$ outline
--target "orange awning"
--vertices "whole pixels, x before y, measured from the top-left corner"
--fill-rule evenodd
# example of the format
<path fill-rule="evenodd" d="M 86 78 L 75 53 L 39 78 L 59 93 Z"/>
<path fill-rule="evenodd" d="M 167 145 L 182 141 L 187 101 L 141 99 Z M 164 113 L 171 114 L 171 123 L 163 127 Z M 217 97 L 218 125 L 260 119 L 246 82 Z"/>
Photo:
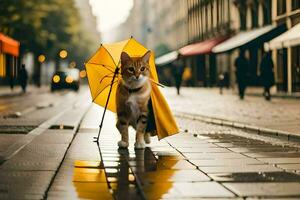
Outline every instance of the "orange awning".
<path fill-rule="evenodd" d="M 19 49 L 20 43 L 17 41 L 5 35 L 0 33 L 0 48 L 1 52 L 9 54 L 17 57 L 18 55 L 19 57 Z"/>
<path fill-rule="evenodd" d="M 201 42 L 192 44 L 185 46 L 180 49 L 179 48 L 179 53 L 183 56 L 190 56 L 203 54 L 207 54 L 212 52 L 212 48 L 219 44 L 220 43 L 226 40 L 229 37 L 218 37 L 220 38 L 215 38 L 206 40 Z"/>

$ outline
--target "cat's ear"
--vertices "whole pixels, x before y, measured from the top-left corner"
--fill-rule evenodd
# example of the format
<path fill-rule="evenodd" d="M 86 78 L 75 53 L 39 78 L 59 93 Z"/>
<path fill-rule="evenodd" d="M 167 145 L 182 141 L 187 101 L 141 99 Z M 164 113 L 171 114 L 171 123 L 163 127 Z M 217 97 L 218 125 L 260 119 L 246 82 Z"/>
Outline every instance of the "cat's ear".
<path fill-rule="evenodd" d="M 131 60 L 130 56 L 125 52 L 122 52 L 121 55 L 121 64 L 124 65 L 129 61 Z"/>
<path fill-rule="evenodd" d="M 143 55 L 142 60 L 143 62 L 148 63 L 149 63 L 149 60 L 151 55 L 151 51 L 149 50 Z"/>

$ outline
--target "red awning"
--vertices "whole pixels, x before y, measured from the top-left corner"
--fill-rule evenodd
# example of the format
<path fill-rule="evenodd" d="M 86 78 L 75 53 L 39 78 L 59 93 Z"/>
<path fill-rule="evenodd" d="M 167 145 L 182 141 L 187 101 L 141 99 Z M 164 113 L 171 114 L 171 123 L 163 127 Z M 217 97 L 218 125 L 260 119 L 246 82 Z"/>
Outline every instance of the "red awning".
<path fill-rule="evenodd" d="M 0 50 L 1 52 L 9 54 L 15 56 L 19 56 L 19 49 L 20 43 L 17 41 L 5 35 L 0 33 Z"/>
<path fill-rule="evenodd" d="M 219 44 L 220 43 L 226 40 L 229 37 L 218 37 L 220 38 L 215 38 L 206 40 L 198 43 L 192 44 L 185 46 L 180 49 L 179 48 L 179 53 L 183 56 L 190 56 L 203 54 L 207 54 L 212 52 L 212 48 Z"/>

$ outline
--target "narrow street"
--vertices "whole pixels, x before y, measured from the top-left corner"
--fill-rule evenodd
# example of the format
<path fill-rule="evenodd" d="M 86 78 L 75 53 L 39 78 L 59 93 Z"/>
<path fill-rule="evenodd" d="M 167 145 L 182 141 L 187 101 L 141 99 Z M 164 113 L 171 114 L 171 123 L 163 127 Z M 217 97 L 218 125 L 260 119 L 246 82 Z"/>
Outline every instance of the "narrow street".
<path fill-rule="evenodd" d="M 160 141 L 152 137 L 152 143 L 144 150 L 134 150 L 134 131 L 130 129 L 130 146 L 128 150 L 118 150 L 117 141 L 121 138 L 115 126 L 115 114 L 108 112 L 106 116 L 100 140 L 100 149 L 93 141 L 93 137 L 97 135 L 99 123 L 103 108 L 92 104 L 88 92 L 88 88 L 84 87 L 77 93 L 65 91 L 50 94 L 47 90 L 43 92 L 32 92 L 24 96 L 17 96 L 10 98 L 0 97 L 1 101 L 12 107 L 13 112 L 21 112 L 20 117 L 8 117 L 11 113 L 4 110 L 1 113 L 1 132 L 0 199 L 125 199 L 182 199 L 200 198 L 223 199 L 254 199 L 258 198 L 279 199 L 296 199 L 300 197 L 300 144 L 296 141 L 290 141 L 285 138 L 265 136 L 240 128 L 203 122 L 188 116 L 192 116 L 196 113 L 209 116 L 214 110 L 209 108 L 221 109 L 221 105 L 211 99 L 218 98 L 228 99 L 227 106 L 223 105 L 225 112 L 229 113 L 229 101 L 238 97 L 226 93 L 220 98 L 215 90 L 199 90 L 193 95 L 205 96 L 212 101 L 200 102 L 189 98 L 189 104 L 185 101 L 178 102 L 179 98 L 184 100 L 186 94 L 192 94 L 189 89 L 183 88 L 181 96 L 174 96 L 174 88 L 165 88 L 164 92 L 176 116 L 181 132 L 178 134 Z M 259 97 L 249 97 L 253 101 L 261 105 L 261 112 L 267 112 L 268 104 L 274 104 L 280 100 L 284 110 L 297 105 L 295 100 L 275 99 L 270 103 Z M 234 102 L 241 111 L 245 112 L 252 107 L 247 102 Z M 19 101 L 29 102 L 23 107 L 17 107 Z M 295 116 L 299 110 L 294 109 Z M 288 111 L 293 114 L 293 108 Z M 187 108 L 193 106 L 198 109 Z M 266 116 L 263 120 L 269 120 Z M 18 193 L 13 192 L 17 189 Z"/>

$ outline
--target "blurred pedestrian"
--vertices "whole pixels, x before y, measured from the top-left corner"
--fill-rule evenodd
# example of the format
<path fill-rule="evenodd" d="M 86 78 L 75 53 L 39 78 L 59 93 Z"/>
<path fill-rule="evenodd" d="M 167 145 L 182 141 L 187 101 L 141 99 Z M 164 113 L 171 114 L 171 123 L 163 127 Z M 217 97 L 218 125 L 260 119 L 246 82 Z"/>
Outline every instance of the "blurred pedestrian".
<path fill-rule="evenodd" d="M 175 80 L 175 85 L 177 90 L 177 94 L 180 95 L 180 89 L 182 81 L 183 72 L 184 68 L 180 60 L 179 61 L 180 57 L 178 56 L 177 60 L 172 64 L 173 66 L 173 73 Z"/>
<path fill-rule="evenodd" d="M 218 76 L 218 80 L 220 91 L 221 96 L 223 94 L 224 80 L 225 76 L 224 78 L 224 74 L 222 71 Z"/>
<path fill-rule="evenodd" d="M 270 89 L 275 83 L 274 74 L 273 68 L 274 68 L 273 60 L 272 59 L 271 54 L 270 52 L 266 52 L 262 59 L 260 66 L 260 76 L 262 83 L 264 87 L 264 92 L 263 94 L 266 100 L 271 100 Z"/>
<path fill-rule="evenodd" d="M 247 84 L 247 72 L 249 63 L 247 59 L 244 54 L 246 54 L 245 53 L 244 49 L 240 49 L 239 55 L 235 61 L 236 72 L 236 76 L 238 87 L 240 99 L 244 99 L 244 95 Z"/>
<path fill-rule="evenodd" d="M 25 64 L 22 64 L 21 68 L 19 72 L 19 81 L 22 88 L 22 90 L 25 94 L 26 90 L 28 77 L 27 69 L 26 71 Z"/>

